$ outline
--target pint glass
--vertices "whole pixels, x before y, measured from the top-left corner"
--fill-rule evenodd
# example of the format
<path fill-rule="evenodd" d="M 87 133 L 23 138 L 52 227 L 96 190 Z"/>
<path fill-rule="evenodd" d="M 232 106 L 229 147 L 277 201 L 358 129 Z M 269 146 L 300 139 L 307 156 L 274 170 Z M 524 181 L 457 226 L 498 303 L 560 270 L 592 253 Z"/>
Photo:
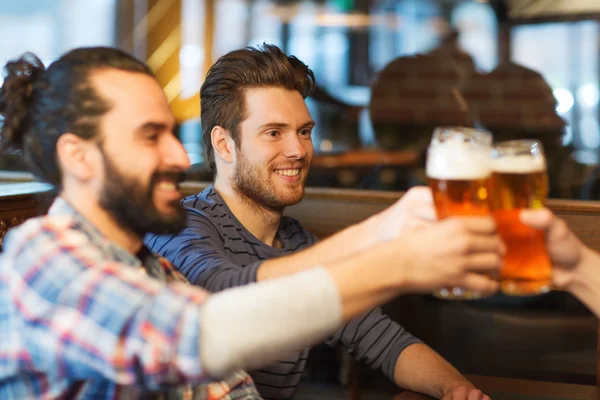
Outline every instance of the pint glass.
<path fill-rule="evenodd" d="M 534 140 L 517 140 L 496 144 L 492 151 L 492 173 L 490 199 L 490 207 L 497 224 L 499 233 L 507 247 L 507 252 L 504 259 L 504 265 L 500 273 L 501 289 L 505 294 L 516 296 L 537 294 L 549 291 L 551 286 L 551 264 L 546 250 L 544 236 L 541 231 L 526 226 L 519 221 L 519 212 L 526 208 L 543 208 L 548 191 L 548 181 L 546 171 L 546 161 L 541 143 Z"/>
<path fill-rule="evenodd" d="M 490 154 L 492 147 L 492 135 L 488 132 L 462 127 L 441 127 L 435 129 L 427 154 L 426 171 L 428 183 L 432 190 L 438 219 L 442 219 L 452 216 L 474 216 L 489 215 L 488 195 L 489 181 L 491 173 L 490 164 Z M 434 296 L 444 299 L 477 299 L 482 297 L 481 293 L 471 291 L 458 287 L 444 288 L 434 292 Z"/>

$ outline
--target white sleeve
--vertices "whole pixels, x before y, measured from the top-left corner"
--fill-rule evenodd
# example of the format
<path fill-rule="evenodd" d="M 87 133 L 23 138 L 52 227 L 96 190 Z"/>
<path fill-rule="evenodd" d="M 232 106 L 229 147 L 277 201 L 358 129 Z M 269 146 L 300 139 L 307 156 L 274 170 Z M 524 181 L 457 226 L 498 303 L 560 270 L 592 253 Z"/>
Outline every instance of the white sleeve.
<path fill-rule="evenodd" d="M 221 377 L 237 369 L 256 369 L 305 347 L 321 342 L 341 326 L 343 322 L 341 301 L 337 287 L 330 274 L 324 268 L 319 267 L 286 277 L 227 290 L 210 296 L 203 306 L 201 317 L 200 353 L 204 369 L 210 376 Z"/>

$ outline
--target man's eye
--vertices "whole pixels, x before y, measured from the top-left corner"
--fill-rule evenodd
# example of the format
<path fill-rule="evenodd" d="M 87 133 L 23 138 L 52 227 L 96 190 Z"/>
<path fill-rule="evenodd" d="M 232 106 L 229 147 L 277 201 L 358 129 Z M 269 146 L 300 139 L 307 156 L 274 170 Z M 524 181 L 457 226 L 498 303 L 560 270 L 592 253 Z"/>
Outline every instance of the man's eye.
<path fill-rule="evenodd" d="M 267 134 L 269 137 L 276 137 L 280 134 L 279 133 L 278 131 L 271 131 L 267 132 Z"/>
<path fill-rule="evenodd" d="M 298 133 L 302 136 L 311 136 L 311 131 L 310 129 L 306 129 L 299 132 L 301 133 Z"/>

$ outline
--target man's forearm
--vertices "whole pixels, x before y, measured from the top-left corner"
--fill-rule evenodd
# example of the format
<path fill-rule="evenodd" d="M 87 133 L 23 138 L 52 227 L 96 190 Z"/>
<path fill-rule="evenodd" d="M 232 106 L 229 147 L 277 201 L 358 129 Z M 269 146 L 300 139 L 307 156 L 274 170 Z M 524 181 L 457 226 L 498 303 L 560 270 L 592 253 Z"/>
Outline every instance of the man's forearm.
<path fill-rule="evenodd" d="M 358 224 L 352 226 L 308 248 L 290 255 L 265 261 L 259 267 L 257 273 L 257 281 L 275 278 L 288 275 L 299 272 L 317 265 L 322 265 L 329 262 L 335 261 L 354 253 L 363 250 L 376 243 L 375 235 L 376 235 L 374 223 L 369 219 Z"/>
<path fill-rule="evenodd" d="M 398 358 L 395 369 L 395 381 L 397 385 L 405 389 L 425 394 L 440 399 L 447 393 L 451 391 L 456 387 L 461 385 L 471 389 L 475 387 L 469 382 L 451 365 L 432 349 L 423 344 L 413 344 L 405 349 Z"/>
<path fill-rule="evenodd" d="M 280 279 L 223 291 L 210 297 L 202 307 L 199 343 L 202 364 L 210 376 L 221 377 L 237 369 L 255 369 L 268 364 L 297 350 L 319 342 L 332 333 L 343 321 L 343 313 L 338 288 L 331 276 L 324 268 L 316 268 L 309 271 Z"/>
<path fill-rule="evenodd" d="M 340 327 L 342 323 L 364 312 L 388 301 L 399 294 L 409 291 L 410 286 L 400 265 L 408 262 L 411 256 L 408 251 L 399 251 L 398 246 L 380 244 L 372 247 L 372 251 L 367 251 L 290 276 L 224 291 L 211 297 L 203 308 L 201 327 L 200 346 L 204 364 L 209 372 L 218 377 L 238 369 L 251 369 L 261 367 L 293 351 L 320 342 Z"/>
<path fill-rule="evenodd" d="M 339 260 L 313 264 L 325 267 L 302 272 L 302 287 L 294 287 L 296 276 L 254 284 L 213 295 L 217 298 L 233 297 L 220 305 L 212 301 L 212 312 L 205 306 L 202 327 L 213 331 L 203 335 L 213 343 L 200 342 L 200 347 L 211 353 L 217 365 L 212 368 L 213 373 L 226 373 L 233 369 L 259 367 L 255 363 L 267 364 L 284 354 L 320 341 L 342 323 L 403 293 L 430 291 L 443 285 L 464 285 L 475 290 L 492 291 L 498 284 L 469 271 L 496 271 L 500 265 L 501 242 L 492 233 L 495 226 L 490 218 L 467 218 L 442 222 L 434 229 L 417 231 L 403 238 L 377 244 Z M 319 314 L 324 318 L 298 318 L 307 313 L 320 313 L 333 302 L 338 304 L 339 312 Z M 422 373 L 412 376 L 410 382 L 419 385 L 430 375 Z M 274 297 L 261 298 L 262 290 L 268 287 L 274 288 Z M 456 371 L 448 366 L 432 373 L 442 372 L 450 377 Z M 281 334 L 281 327 L 292 330 L 289 337 Z M 265 322 L 257 322 L 253 316 L 262 316 Z M 328 292 L 328 300 L 320 297 Z M 409 369 L 400 364 L 400 371 Z M 438 243 L 433 248 L 427 243 Z M 436 355 L 430 351 L 430 359 Z M 320 276 L 310 275 L 316 271 Z M 249 328 L 256 330 L 251 335 Z"/>

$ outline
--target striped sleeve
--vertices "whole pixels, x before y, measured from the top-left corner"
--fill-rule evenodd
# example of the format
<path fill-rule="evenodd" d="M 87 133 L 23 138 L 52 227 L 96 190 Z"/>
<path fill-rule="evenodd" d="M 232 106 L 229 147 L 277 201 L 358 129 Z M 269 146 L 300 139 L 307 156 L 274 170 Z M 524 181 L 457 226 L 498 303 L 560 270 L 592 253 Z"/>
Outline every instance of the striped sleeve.
<path fill-rule="evenodd" d="M 54 371 L 56 379 L 109 380 L 121 385 L 141 384 L 150 389 L 157 389 L 163 385 L 175 385 L 185 383 L 200 383 L 205 380 L 199 350 L 199 333 L 201 307 L 206 297 L 206 292 L 178 283 L 166 285 L 147 276 L 131 266 L 113 262 L 106 262 L 98 249 L 92 245 L 84 234 L 49 219 L 38 231 L 23 230 L 27 235 L 18 241 L 20 247 L 12 249 L 9 259 L 13 266 L 9 285 L 15 305 L 22 317 L 24 341 L 28 344 L 29 354 L 25 358 L 33 370 Z"/>
<path fill-rule="evenodd" d="M 169 261 L 192 283 L 200 286 L 211 292 L 218 292 L 229 288 L 241 286 L 256 282 L 258 269 L 263 261 L 261 259 L 246 266 L 242 266 L 232 262 L 225 252 L 224 242 L 219 231 L 206 216 L 195 213 L 191 213 L 188 209 L 188 227 L 176 236 L 170 236 L 148 235 L 145 241 L 146 245 L 155 253 L 164 257 Z"/>
<path fill-rule="evenodd" d="M 350 321 L 331 338 L 326 343 L 330 345 L 335 346 L 340 344 L 344 345 L 357 360 L 366 362 L 372 369 L 380 369 L 387 377 L 393 381 L 396 362 L 402 351 L 412 344 L 421 343 L 421 341 L 413 336 L 401 326 L 393 321 L 378 308 L 376 308 Z"/>

